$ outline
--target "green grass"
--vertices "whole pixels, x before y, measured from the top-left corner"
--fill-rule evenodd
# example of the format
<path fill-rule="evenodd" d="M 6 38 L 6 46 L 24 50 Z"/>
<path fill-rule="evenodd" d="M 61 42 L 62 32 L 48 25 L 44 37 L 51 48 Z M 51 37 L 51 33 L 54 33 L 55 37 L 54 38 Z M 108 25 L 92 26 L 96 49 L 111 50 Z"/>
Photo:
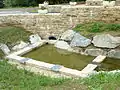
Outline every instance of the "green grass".
<path fill-rule="evenodd" d="M 87 85 L 88 85 L 91 90 L 120 90 L 120 73 L 114 73 L 116 74 L 110 73 L 112 74 L 105 73 L 101 73 L 97 75 L 92 75 L 91 77 L 87 78 L 84 79 L 83 83 Z"/>
<path fill-rule="evenodd" d="M 16 44 L 16 42 L 20 41 L 20 40 L 24 41 L 28 41 L 28 38 L 31 33 L 24 30 L 23 28 L 10 26 L 2 26 L 4 27 L 0 27 L 0 43 L 2 43 L 7 44 L 10 48 Z M 0 49 L 0 57 L 4 56 L 3 55 L 2 51 Z"/>
<path fill-rule="evenodd" d="M 17 67 L 9 64 L 5 61 L 1 61 L 0 64 L 0 90 L 6 89 L 4 90 L 41 90 L 41 88 L 42 88 L 50 86 L 60 85 L 61 84 L 66 80 L 68 79 L 60 78 L 54 78 L 48 77 L 41 75 L 37 75 L 32 73 L 25 70 L 19 70 L 16 68 Z"/>
<path fill-rule="evenodd" d="M 36 9 L 28 11 L 31 13 L 38 13 L 38 10 Z"/>
<path fill-rule="evenodd" d="M 93 22 L 91 23 L 83 24 L 79 24 L 74 28 L 72 29 L 74 30 L 81 33 L 82 34 L 86 36 L 92 35 L 93 36 L 98 33 L 105 33 L 116 34 L 120 33 L 120 24 L 109 23 L 97 22 Z"/>
<path fill-rule="evenodd" d="M 35 74 L 25 70 L 18 70 L 15 65 L 11 65 L 9 64 L 5 61 L 1 61 L 0 64 L 0 90 L 120 90 L 120 73 L 110 74 L 106 73 L 102 73 L 95 75 L 93 75 L 87 78 L 74 79 L 62 78 L 53 78 L 41 75 Z"/>
<path fill-rule="evenodd" d="M 0 27 L 0 43 L 3 43 L 11 45 L 12 44 L 16 43 L 16 42 L 21 40 L 26 41 L 28 41 L 28 38 L 31 33 L 30 33 L 26 31 L 22 28 L 9 26 L 5 26 L 7 27 Z"/>

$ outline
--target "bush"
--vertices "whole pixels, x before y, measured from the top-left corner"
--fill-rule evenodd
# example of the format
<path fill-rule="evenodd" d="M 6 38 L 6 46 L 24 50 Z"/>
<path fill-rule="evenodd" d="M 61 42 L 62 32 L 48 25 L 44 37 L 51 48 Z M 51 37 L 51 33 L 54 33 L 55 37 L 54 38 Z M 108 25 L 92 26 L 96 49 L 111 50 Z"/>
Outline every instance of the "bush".
<path fill-rule="evenodd" d="M 12 7 L 14 5 L 14 1 L 16 0 L 4 0 L 4 3 L 5 7 Z"/>
<path fill-rule="evenodd" d="M 0 0 L 0 8 L 3 8 L 4 7 L 3 0 Z"/>
<path fill-rule="evenodd" d="M 4 3 L 5 7 L 14 7 L 25 6 L 23 7 L 28 6 L 34 6 L 38 5 L 36 0 L 4 0 Z"/>

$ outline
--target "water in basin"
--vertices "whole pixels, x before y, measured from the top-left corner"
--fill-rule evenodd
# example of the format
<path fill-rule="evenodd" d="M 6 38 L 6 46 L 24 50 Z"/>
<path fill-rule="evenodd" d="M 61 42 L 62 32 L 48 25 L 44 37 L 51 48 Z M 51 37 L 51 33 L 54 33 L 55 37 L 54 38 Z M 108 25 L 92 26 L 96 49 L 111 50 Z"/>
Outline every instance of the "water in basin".
<path fill-rule="evenodd" d="M 62 65 L 66 67 L 80 70 L 84 68 L 88 63 L 92 63 L 91 62 L 94 58 L 95 57 L 80 55 L 81 54 L 71 53 L 63 50 L 57 49 L 53 46 L 51 45 L 46 45 L 44 46 L 43 46 L 32 51 L 24 55 L 24 57 L 28 57 L 36 60 L 43 61 L 49 63 Z"/>
<path fill-rule="evenodd" d="M 74 53 L 71 53 L 63 50 L 57 49 L 52 45 L 44 45 L 44 46 L 37 48 L 30 52 L 22 56 L 26 57 L 41 61 L 42 61 L 53 64 L 57 64 L 62 65 L 66 67 L 74 69 L 81 70 L 86 66 L 88 66 L 86 65 L 92 62 L 92 60 L 96 57 L 82 55 Z M 108 58 L 106 59 L 101 63 L 97 69 L 98 70 L 109 70 L 120 69 L 120 60 L 116 59 L 112 59 Z"/>

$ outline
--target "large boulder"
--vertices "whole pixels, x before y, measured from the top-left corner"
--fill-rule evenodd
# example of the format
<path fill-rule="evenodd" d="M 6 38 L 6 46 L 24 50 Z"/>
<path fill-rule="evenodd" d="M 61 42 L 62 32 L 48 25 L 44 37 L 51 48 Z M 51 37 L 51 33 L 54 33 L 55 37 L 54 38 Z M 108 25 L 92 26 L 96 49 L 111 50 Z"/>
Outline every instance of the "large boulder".
<path fill-rule="evenodd" d="M 94 49 L 86 49 L 84 53 L 92 56 L 105 55 L 107 54 L 107 52 L 101 49 L 96 49 L 98 48 Z"/>
<path fill-rule="evenodd" d="M 93 41 L 91 42 L 95 45 L 93 46 L 104 48 L 114 48 L 120 45 L 120 38 L 118 37 L 114 37 L 108 34 L 103 34 L 101 35 L 95 35 L 97 36 L 93 37 Z"/>
<path fill-rule="evenodd" d="M 71 41 L 76 33 L 76 32 L 72 30 L 68 30 L 66 31 L 62 34 L 60 39 L 63 40 L 67 41 Z"/>
<path fill-rule="evenodd" d="M 83 36 L 78 33 L 74 34 L 74 36 L 70 44 L 71 47 L 79 46 L 82 47 L 86 47 L 91 44 L 91 40 L 86 38 L 86 37 Z"/>
<path fill-rule="evenodd" d="M 110 50 L 108 53 L 108 57 L 116 58 L 120 59 L 120 50 Z"/>
<path fill-rule="evenodd" d="M 71 48 L 69 44 L 67 42 L 63 41 L 58 41 L 55 43 L 55 47 L 60 49 L 64 49 L 67 50 Z"/>

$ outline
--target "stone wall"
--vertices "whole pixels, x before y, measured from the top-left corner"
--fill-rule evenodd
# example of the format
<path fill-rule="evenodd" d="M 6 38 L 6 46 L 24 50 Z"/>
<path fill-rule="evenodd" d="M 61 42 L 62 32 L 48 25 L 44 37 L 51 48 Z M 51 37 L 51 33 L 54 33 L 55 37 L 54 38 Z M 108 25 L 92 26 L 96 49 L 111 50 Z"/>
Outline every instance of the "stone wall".
<path fill-rule="evenodd" d="M 62 10 L 62 14 L 67 16 L 71 16 L 73 19 L 73 21 L 75 25 L 79 23 L 91 22 L 92 20 L 92 22 L 95 21 L 101 21 L 109 23 L 119 23 L 120 21 L 120 6 L 110 7 L 96 6 L 88 6 L 82 7 L 84 6 L 76 7 L 78 6 L 71 8 L 63 8 Z"/>
<path fill-rule="evenodd" d="M 78 6 L 67 6 L 61 7 L 61 13 L 57 13 L 41 14 L 34 14 L 16 15 L 0 15 L 0 25 L 5 24 L 9 25 L 13 25 L 23 27 L 28 31 L 30 31 L 34 33 L 38 33 L 44 38 L 45 38 L 49 35 L 53 35 L 57 36 L 66 30 L 67 30 L 80 23 L 84 23 L 96 21 L 103 21 L 109 23 L 119 23 L 120 21 L 120 6 L 111 7 L 95 6 L 82 6 L 76 5 Z"/>
<path fill-rule="evenodd" d="M 86 0 L 86 5 L 91 6 L 102 6 L 103 4 L 103 0 Z"/>
<path fill-rule="evenodd" d="M 116 0 L 115 4 L 116 6 L 120 6 L 120 0 Z"/>
<path fill-rule="evenodd" d="M 53 34 L 57 35 L 61 33 L 65 30 L 67 30 L 67 28 L 69 24 L 67 17 L 62 17 L 64 16 L 57 14 L 59 15 L 42 15 L 37 14 L 33 15 L 14 15 L 4 16 L 0 16 L 0 25 L 4 24 L 6 25 L 10 25 L 22 27 L 26 29 L 26 30 L 31 32 L 34 33 L 38 33 L 44 38 L 46 38 L 49 34 Z"/>

